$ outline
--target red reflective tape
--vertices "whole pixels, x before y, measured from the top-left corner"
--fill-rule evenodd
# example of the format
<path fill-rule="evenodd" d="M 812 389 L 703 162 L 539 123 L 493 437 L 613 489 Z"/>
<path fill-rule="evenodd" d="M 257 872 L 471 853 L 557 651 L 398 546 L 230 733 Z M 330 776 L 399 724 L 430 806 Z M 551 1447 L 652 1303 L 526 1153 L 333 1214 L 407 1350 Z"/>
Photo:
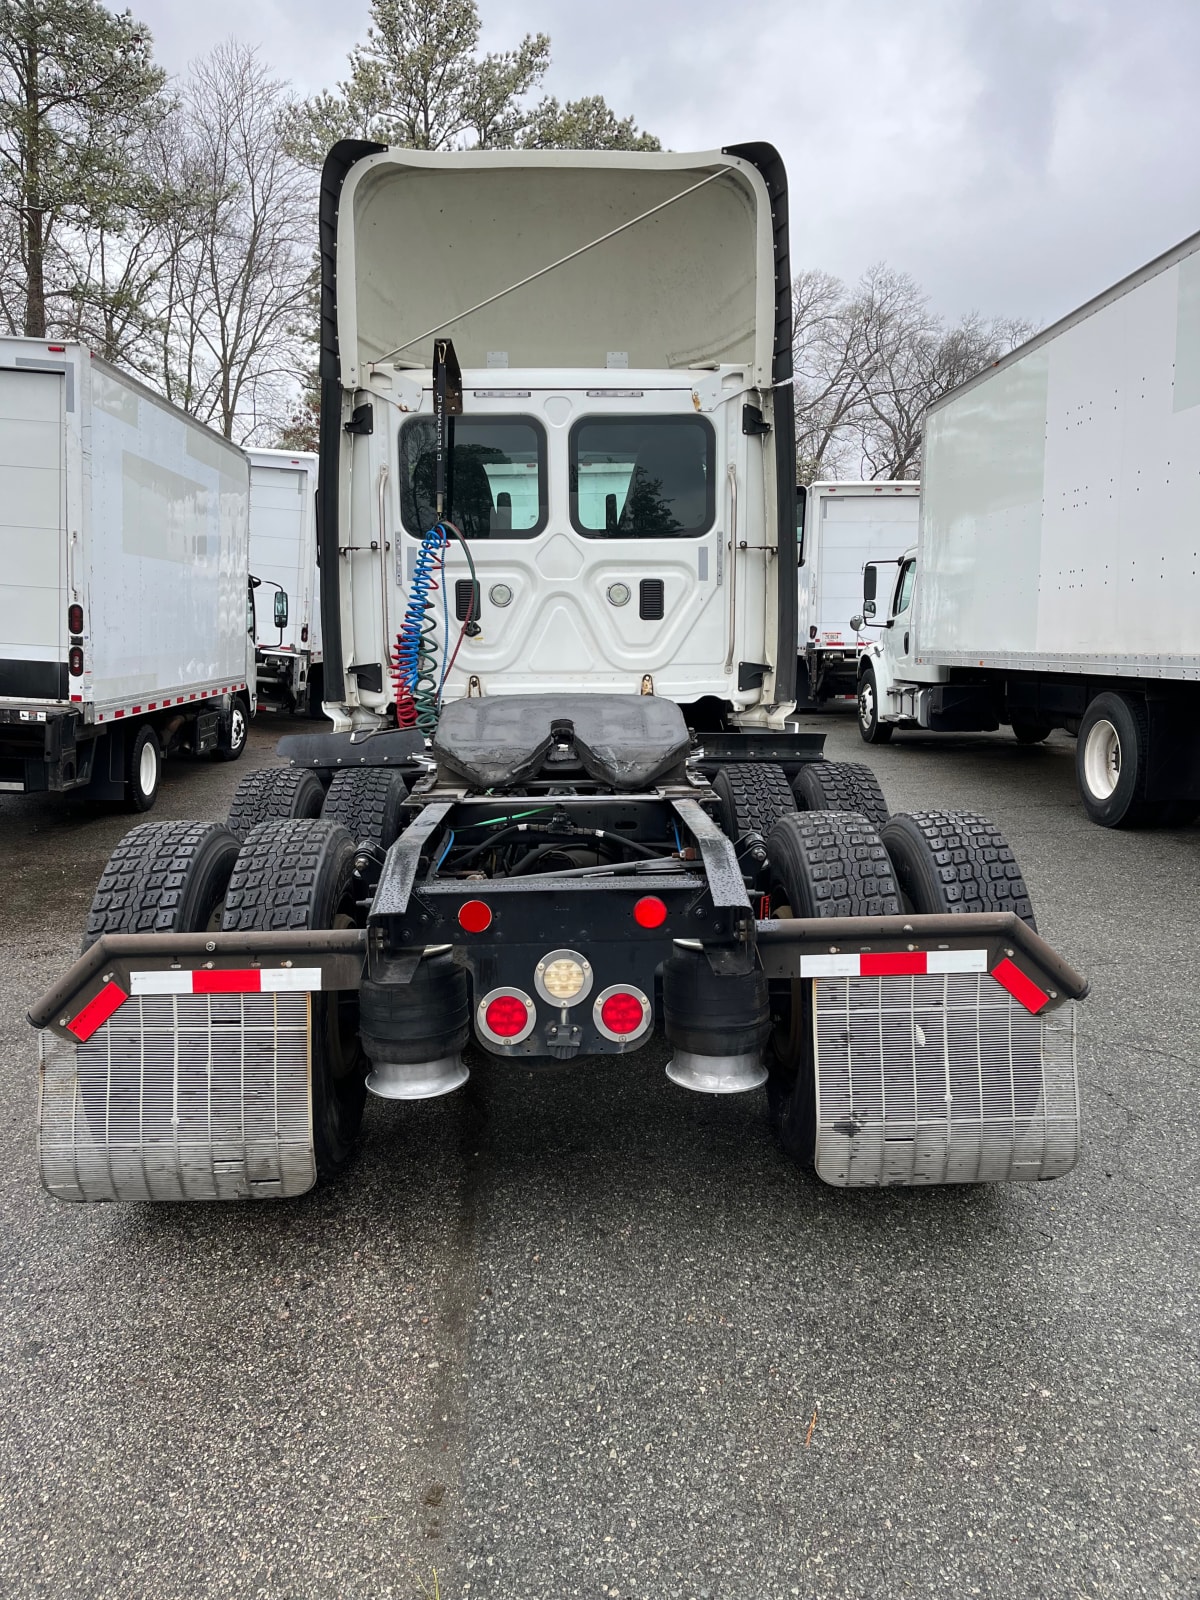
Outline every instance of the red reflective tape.
<path fill-rule="evenodd" d="M 143 708 L 141 706 L 132 706 L 132 714 L 139 714 Z"/>
<path fill-rule="evenodd" d="M 114 713 L 114 718 L 122 718 L 125 714 L 124 709 L 117 709 Z"/>
<path fill-rule="evenodd" d="M 109 981 L 67 1026 L 68 1030 L 82 1042 L 86 1042 L 120 1007 L 128 997 L 127 993 L 114 982 Z"/>
<path fill-rule="evenodd" d="M 1009 959 L 1004 957 L 990 975 L 1031 1013 L 1036 1014 L 1048 1003 L 1049 997 L 1041 988 Z"/>
<path fill-rule="evenodd" d="M 192 973 L 192 994 L 237 993 L 261 993 L 261 972 L 256 969 L 238 970 L 197 970 Z"/>
<path fill-rule="evenodd" d="M 924 975 L 927 971 L 926 952 L 891 952 L 887 953 L 863 953 L 860 958 L 860 975 L 864 977 L 878 977 L 898 975 Z"/>

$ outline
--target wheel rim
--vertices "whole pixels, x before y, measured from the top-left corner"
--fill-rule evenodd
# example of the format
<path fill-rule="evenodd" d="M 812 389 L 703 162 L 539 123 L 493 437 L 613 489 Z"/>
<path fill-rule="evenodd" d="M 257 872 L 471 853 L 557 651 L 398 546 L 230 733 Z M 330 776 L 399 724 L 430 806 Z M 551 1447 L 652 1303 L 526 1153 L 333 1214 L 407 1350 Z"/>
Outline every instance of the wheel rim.
<path fill-rule="evenodd" d="M 143 746 L 140 753 L 138 769 L 138 780 L 141 793 L 148 796 L 154 791 L 157 777 L 158 765 L 157 753 L 153 741 L 149 738 Z"/>
<path fill-rule="evenodd" d="M 1114 725 L 1106 719 L 1099 719 L 1087 733 L 1084 751 L 1084 776 L 1090 793 L 1098 800 L 1107 800 L 1114 794 L 1120 780 L 1122 761 L 1120 737 Z"/>
<path fill-rule="evenodd" d="M 235 704 L 231 714 L 230 737 L 231 749 L 238 750 L 244 742 L 246 735 L 246 725 L 245 718 L 240 705 Z"/>
<path fill-rule="evenodd" d="M 875 708 L 873 687 L 869 679 L 865 679 L 860 687 L 859 696 L 859 706 L 860 722 L 865 729 L 871 729 L 875 719 Z"/>

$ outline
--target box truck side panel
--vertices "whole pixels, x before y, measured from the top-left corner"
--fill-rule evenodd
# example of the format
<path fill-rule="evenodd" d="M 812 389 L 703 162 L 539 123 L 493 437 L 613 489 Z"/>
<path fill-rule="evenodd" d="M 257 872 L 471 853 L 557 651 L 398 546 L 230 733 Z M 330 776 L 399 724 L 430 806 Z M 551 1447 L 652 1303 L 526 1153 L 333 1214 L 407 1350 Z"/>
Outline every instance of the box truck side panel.
<path fill-rule="evenodd" d="M 300 468 L 252 463 L 250 498 L 250 571 L 263 583 L 256 596 L 256 644 L 269 648 L 308 648 L 301 644 L 301 631 L 306 624 L 311 632 L 310 599 L 314 581 L 305 563 L 314 559 L 311 535 L 311 488 L 309 474 Z M 282 632 L 272 624 L 274 585 L 280 586 L 289 596 L 289 622 Z"/>
<path fill-rule="evenodd" d="M 817 643 L 852 644 L 855 637 L 848 620 L 862 608 L 862 568 L 867 561 L 894 559 L 915 541 L 919 501 L 915 494 L 883 496 L 870 491 L 857 494 L 826 494 L 821 497 L 816 611 L 812 619 L 818 627 Z"/>
<path fill-rule="evenodd" d="M 920 536 L 922 577 L 918 592 L 918 635 L 923 659 L 1032 652 L 1036 646 L 1049 356 L 1042 347 L 928 415 L 923 459 Z"/>
<path fill-rule="evenodd" d="M 64 487 L 64 376 L 60 373 L 0 369 L 0 696 L 28 699 L 65 699 L 67 676 Z"/>
<path fill-rule="evenodd" d="M 93 698 L 96 704 L 123 702 L 179 686 L 194 690 L 246 681 L 246 612 L 247 466 L 239 451 L 107 368 L 92 363 L 90 581 Z"/>
<path fill-rule="evenodd" d="M 1200 246 L 1190 249 L 1066 321 L 1023 355 L 956 393 L 930 412 L 926 435 L 917 629 L 922 663 L 1178 679 L 1200 676 Z"/>
<path fill-rule="evenodd" d="M 1152 665 L 1163 657 L 1200 657 L 1200 581 L 1197 576 L 1200 518 L 1200 406 L 1177 408 L 1176 358 L 1183 269 L 1192 259 L 1140 286 L 1098 315 L 1067 329 L 1051 347 L 1047 455 L 1037 650 L 1052 657 L 1120 655 L 1123 666 Z"/>

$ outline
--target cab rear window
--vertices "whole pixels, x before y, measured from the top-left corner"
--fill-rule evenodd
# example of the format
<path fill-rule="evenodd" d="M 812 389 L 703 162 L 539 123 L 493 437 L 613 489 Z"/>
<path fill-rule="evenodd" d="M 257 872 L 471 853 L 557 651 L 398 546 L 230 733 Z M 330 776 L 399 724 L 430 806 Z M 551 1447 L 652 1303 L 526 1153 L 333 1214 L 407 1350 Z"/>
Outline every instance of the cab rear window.
<path fill-rule="evenodd" d="M 715 435 L 708 419 L 693 416 L 646 418 L 590 418 L 576 424 L 570 434 L 570 511 L 572 524 L 583 536 L 599 538 L 651 538 L 700 536 L 712 526 L 715 513 Z"/>
<path fill-rule="evenodd" d="M 543 530 L 547 517 L 545 433 L 539 423 L 527 418 L 475 418 L 458 416 L 449 419 L 450 440 L 445 515 L 469 540 L 529 538 Z M 400 431 L 400 485 L 402 521 L 409 533 L 422 538 L 436 523 L 435 476 L 435 426 L 431 416 L 406 420 Z"/>

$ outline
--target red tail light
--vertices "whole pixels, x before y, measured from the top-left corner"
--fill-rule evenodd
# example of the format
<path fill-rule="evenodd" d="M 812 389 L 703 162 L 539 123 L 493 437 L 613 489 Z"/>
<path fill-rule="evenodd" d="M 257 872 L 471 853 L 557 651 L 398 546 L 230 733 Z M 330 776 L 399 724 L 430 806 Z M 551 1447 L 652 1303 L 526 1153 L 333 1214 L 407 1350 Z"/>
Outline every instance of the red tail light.
<path fill-rule="evenodd" d="M 536 1021 L 536 1011 L 532 998 L 518 990 L 494 990 L 483 997 L 477 1008 L 477 1020 L 479 1031 L 484 1038 L 499 1044 L 516 1044 L 524 1040 L 532 1031 Z"/>
<path fill-rule="evenodd" d="M 489 906 L 481 900 L 469 900 L 461 906 L 458 913 L 458 922 L 466 933 L 481 933 L 489 927 L 492 921 L 492 913 Z"/>
<path fill-rule="evenodd" d="M 301 629 L 301 643 L 307 643 L 308 641 L 309 631 L 308 624 L 304 624 Z"/>
<path fill-rule="evenodd" d="M 656 929 L 665 922 L 667 915 L 667 908 L 664 902 L 656 896 L 646 896 L 636 902 L 633 910 L 634 920 L 639 926 L 648 929 Z"/>
<path fill-rule="evenodd" d="M 75 634 L 83 633 L 83 608 L 79 603 L 73 603 L 68 610 L 68 629 L 70 633 Z"/>
<path fill-rule="evenodd" d="M 629 1042 L 648 1031 L 653 1021 L 652 1007 L 646 995 L 631 986 L 618 985 L 607 989 L 598 996 L 593 1006 L 593 1019 L 599 1033 L 616 1042 Z"/>
<path fill-rule="evenodd" d="M 77 677 L 83 675 L 84 665 L 84 656 L 83 649 L 77 645 L 69 649 L 68 662 L 70 675 Z"/>

